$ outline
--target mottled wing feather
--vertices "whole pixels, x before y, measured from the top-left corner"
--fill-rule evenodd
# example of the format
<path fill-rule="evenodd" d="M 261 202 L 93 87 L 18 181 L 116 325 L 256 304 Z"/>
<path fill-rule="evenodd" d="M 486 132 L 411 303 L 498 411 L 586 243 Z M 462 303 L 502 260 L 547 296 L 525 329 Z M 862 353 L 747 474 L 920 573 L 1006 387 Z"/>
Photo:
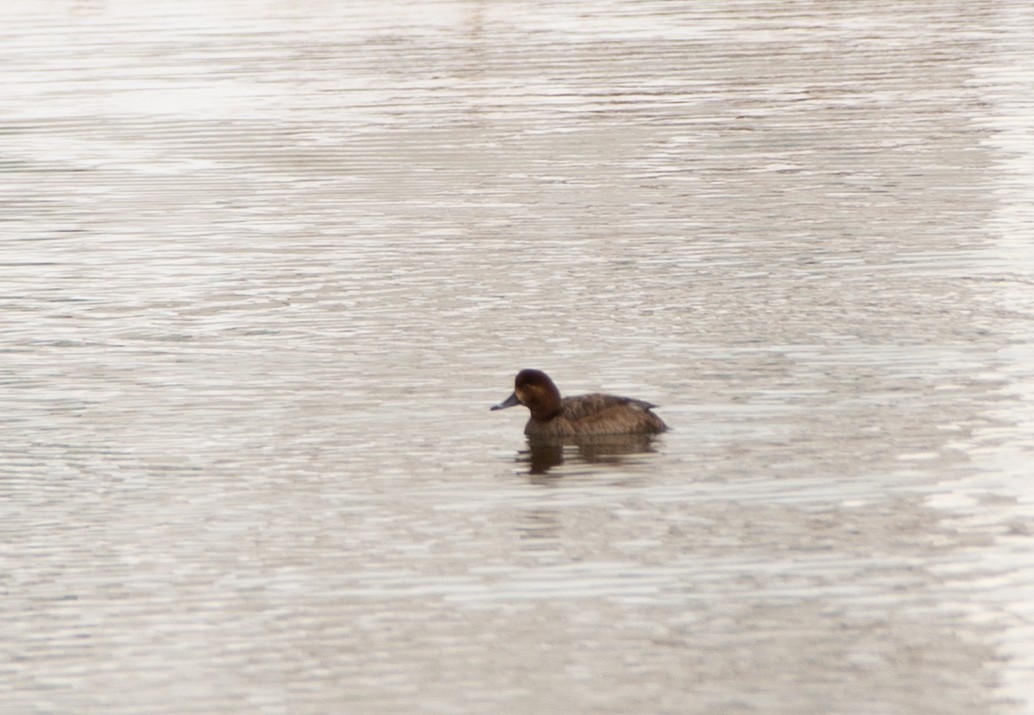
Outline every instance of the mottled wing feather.
<path fill-rule="evenodd" d="M 643 411 L 646 411 L 656 406 L 647 402 L 637 399 L 597 393 L 563 398 L 562 403 L 562 415 L 573 422 L 590 417 L 595 417 L 614 407 L 633 407 Z"/>
<path fill-rule="evenodd" d="M 649 410 L 655 406 L 650 403 L 638 399 L 602 394 L 591 394 L 563 399 L 561 415 L 576 432 L 583 434 L 631 433 L 663 431 L 666 427 L 660 419 Z"/>

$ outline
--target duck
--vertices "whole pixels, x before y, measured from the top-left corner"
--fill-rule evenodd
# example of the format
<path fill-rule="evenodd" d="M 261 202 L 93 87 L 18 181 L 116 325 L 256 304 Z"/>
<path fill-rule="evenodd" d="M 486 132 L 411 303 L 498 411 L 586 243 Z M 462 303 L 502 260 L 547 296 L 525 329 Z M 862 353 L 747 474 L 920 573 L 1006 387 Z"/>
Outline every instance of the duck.
<path fill-rule="evenodd" d="M 639 399 L 596 393 L 563 398 L 554 382 L 545 372 L 535 369 L 523 369 L 516 375 L 514 391 L 506 400 L 491 407 L 491 411 L 522 405 L 530 409 L 530 418 L 525 427 L 524 434 L 532 438 L 574 438 L 610 435 L 653 435 L 667 431 L 669 426 L 651 410 L 657 406 Z"/>

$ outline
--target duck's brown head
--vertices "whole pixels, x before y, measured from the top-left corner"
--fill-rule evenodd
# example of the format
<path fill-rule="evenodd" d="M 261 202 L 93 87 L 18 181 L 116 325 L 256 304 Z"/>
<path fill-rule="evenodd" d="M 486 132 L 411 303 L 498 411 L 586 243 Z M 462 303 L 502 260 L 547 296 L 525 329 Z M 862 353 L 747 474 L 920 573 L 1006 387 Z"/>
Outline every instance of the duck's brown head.
<path fill-rule="evenodd" d="M 547 374 L 539 370 L 533 369 L 522 369 L 515 378 L 515 388 L 513 394 L 505 400 L 490 409 L 494 410 L 503 409 L 520 404 L 529 408 L 533 420 L 540 421 L 547 421 L 561 412 L 561 395 L 555 384 Z"/>

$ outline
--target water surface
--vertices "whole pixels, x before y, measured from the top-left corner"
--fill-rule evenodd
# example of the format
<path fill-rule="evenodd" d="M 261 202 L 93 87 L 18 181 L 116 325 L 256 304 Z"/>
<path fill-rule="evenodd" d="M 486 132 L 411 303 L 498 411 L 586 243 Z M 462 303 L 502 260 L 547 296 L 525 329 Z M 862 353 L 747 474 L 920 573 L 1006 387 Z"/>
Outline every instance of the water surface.
<path fill-rule="evenodd" d="M 0 353 L 0 696 L 10 712 L 725 712 L 1024 712 L 1034 704 L 1034 493 L 1029 472 L 1034 450 L 1034 243 L 1034 13 L 1023 2 L 874 4 L 601 2 L 217 3 L 43 1 L 0 8 Z M 649 399 L 674 429 L 642 451 L 529 450 L 518 410 L 489 414 L 523 366 L 547 370 L 566 393 L 606 391 Z"/>

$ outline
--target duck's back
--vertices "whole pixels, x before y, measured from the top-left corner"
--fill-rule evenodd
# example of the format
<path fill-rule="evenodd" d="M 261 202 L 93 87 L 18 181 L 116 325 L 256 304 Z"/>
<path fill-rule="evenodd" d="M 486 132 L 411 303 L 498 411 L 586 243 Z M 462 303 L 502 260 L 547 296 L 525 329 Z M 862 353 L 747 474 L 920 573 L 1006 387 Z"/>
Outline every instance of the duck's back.
<path fill-rule="evenodd" d="M 655 406 L 639 399 L 596 393 L 562 398 L 560 414 L 550 420 L 541 422 L 534 420 L 529 421 L 525 431 L 528 435 L 557 436 L 589 436 L 615 434 L 654 434 L 666 431 L 667 425 L 650 410 Z"/>

